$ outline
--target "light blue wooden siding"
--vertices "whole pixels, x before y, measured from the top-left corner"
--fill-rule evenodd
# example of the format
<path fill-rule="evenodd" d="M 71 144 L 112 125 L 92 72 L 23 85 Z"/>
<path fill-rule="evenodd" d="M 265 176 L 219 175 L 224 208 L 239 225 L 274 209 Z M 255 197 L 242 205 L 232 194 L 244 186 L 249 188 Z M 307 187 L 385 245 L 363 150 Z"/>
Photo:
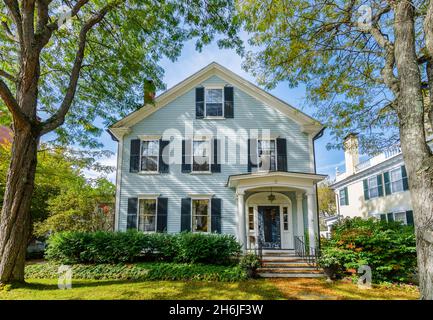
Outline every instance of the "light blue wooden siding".
<path fill-rule="evenodd" d="M 119 230 L 126 230 L 127 201 L 128 197 L 135 197 L 139 194 L 156 193 L 168 198 L 168 232 L 180 232 L 180 206 L 182 198 L 187 197 L 189 193 L 202 194 L 209 193 L 222 200 L 222 233 L 235 234 L 237 222 L 236 211 L 236 197 L 234 191 L 226 187 L 228 176 L 247 172 L 247 164 L 223 164 L 221 172 L 208 175 L 195 175 L 187 173 L 181 173 L 181 164 L 170 164 L 170 174 L 150 175 L 142 175 L 129 172 L 130 139 L 137 139 L 137 135 L 160 135 L 167 129 L 176 129 L 183 134 L 185 129 L 185 122 L 194 127 L 194 131 L 205 129 L 211 130 L 216 135 L 217 128 L 223 126 L 230 128 L 236 131 L 241 128 L 246 129 L 269 129 L 271 133 L 287 138 L 288 171 L 311 172 L 310 154 L 308 136 L 302 133 L 298 124 L 281 113 L 269 107 L 235 87 L 234 92 L 234 119 L 215 120 L 195 119 L 195 90 L 193 89 L 132 127 L 132 132 L 124 138 L 119 219 Z M 214 76 L 206 80 L 202 85 L 226 85 L 227 83 L 218 77 Z M 180 153 L 181 146 L 179 143 L 176 151 Z"/>

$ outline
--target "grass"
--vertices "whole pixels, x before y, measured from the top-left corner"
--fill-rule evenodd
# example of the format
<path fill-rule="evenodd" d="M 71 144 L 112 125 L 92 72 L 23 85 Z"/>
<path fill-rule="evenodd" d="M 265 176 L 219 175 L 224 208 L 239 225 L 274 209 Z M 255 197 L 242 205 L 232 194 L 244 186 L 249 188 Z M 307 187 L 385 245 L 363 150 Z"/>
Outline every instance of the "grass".
<path fill-rule="evenodd" d="M 0 291 L 0 300 L 11 299 L 39 300 L 44 299 L 53 300 L 58 299 L 62 300 L 101 299 L 172 299 L 176 300 L 187 299 L 196 299 L 200 300 L 213 299 L 251 299 L 255 300 L 266 299 L 275 300 L 296 299 L 330 299 L 334 300 L 349 299 L 419 299 L 419 293 L 415 286 L 394 286 L 377 285 L 370 289 L 361 289 L 349 281 L 340 281 L 329 283 L 322 279 L 265 279 L 249 280 L 231 283 L 208 281 L 140 281 L 142 282 L 115 280 L 73 280 L 72 289 L 60 291 L 57 287 L 57 280 L 51 279 L 28 279 L 26 284 L 7 287 Z"/>

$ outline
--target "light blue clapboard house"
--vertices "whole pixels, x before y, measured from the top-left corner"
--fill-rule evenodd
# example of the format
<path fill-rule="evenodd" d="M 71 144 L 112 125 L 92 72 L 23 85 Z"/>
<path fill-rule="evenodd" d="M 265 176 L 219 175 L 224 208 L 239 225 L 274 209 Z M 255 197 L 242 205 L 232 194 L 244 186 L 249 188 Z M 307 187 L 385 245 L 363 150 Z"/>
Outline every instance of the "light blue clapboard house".
<path fill-rule="evenodd" d="M 317 247 L 318 224 L 316 184 L 326 177 L 315 173 L 314 141 L 323 133 L 323 126 L 317 121 L 283 101 L 266 92 L 217 63 L 212 63 L 155 98 L 153 102 L 132 113 L 108 129 L 118 143 L 117 184 L 115 215 L 115 229 L 119 231 L 134 229 L 145 232 L 161 232 L 176 233 L 181 231 L 226 233 L 235 235 L 245 249 L 294 249 L 296 241 L 304 241 L 307 235 L 311 247 Z"/>

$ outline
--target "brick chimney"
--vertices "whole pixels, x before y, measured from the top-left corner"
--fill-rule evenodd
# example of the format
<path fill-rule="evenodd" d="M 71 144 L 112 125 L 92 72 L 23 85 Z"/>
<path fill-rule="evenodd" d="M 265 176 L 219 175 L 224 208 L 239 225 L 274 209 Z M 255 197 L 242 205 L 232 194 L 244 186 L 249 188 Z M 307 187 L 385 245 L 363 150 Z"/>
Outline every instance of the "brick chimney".
<path fill-rule="evenodd" d="M 154 83 L 153 80 L 149 79 L 145 79 L 144 84 L 144 105 L 149 104 L 154 104 L 155 94 L 155 92 L 156 88 Z"/>
<path fill-rule="evenodd" d="M 359 145 L 358 138 L 356 133 L 350 133 L 345 137 L 343 142 L 343 146 L 345 153 L 345 159 L 346 173 L 347 175 L 351 175 L 355 173 L 356 167 L 359 163 Z"/>

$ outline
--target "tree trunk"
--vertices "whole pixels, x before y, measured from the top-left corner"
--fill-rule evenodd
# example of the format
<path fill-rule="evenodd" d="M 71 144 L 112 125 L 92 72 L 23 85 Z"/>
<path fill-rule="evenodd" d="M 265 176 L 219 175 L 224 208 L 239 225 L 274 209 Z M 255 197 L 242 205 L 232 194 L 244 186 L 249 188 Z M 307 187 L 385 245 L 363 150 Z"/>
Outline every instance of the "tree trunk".
<path fill-rule="evenodd" d="M 416 230 L 417 248 L 418 270 L 420 285 L 421 299 L 433 299 L 433 156 L 426 142 L 424 126 L 424 116 L 423 99 L 421 89 L 421 76 L 416 57 L 415 46 L 414 11 L 411 1 L 400 1 L 395 6 L 395 50 L 396 62 L 400 84 L 400 91 L 398 95 L 398 101 L 397 112 L 399 117 L 401 146 L 408 175 Z"/>
<path fill-rule="evenodd" d="M 12 147 L 12 156 L 7 177 L 6 190 L 0 220 L 0 284 L 8 283 L 17 281 L 20 282 L 24 281 L 24 273 L 25 255 L 31 228 L 30 206 L 33 190 L 37 159 L 37 149 L 39 141 L 39 135 L 31 130 L 29 125 L 25 128 L 15 129 Z"/>

